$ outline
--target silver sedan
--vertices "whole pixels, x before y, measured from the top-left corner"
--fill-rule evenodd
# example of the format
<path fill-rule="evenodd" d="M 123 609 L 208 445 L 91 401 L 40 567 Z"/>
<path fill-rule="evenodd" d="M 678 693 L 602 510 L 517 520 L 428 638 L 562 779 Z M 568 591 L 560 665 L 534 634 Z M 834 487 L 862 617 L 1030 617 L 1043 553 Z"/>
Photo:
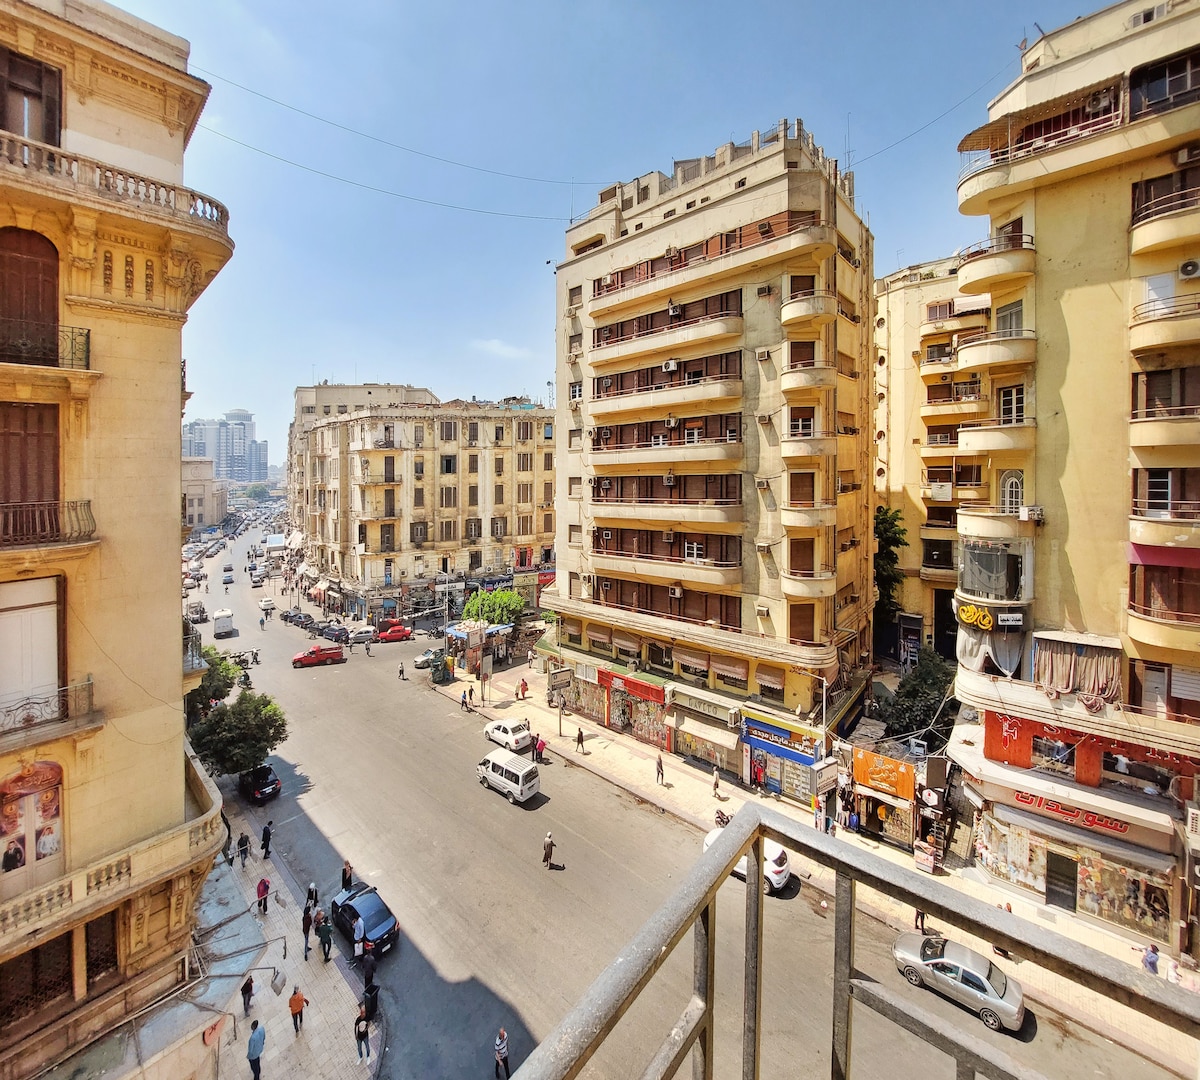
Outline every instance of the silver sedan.
<path fill-rule="evenodd" d="M 898 969 L 912 986 L 926 986 L 975 1012 L 989 1029 L 1018 1031 L 1025 1020 L 1022 986 L 980 953 L 938 936 L 925 936 L 913 931 L 902 935 L 893 943 L 892 952 Z"/>

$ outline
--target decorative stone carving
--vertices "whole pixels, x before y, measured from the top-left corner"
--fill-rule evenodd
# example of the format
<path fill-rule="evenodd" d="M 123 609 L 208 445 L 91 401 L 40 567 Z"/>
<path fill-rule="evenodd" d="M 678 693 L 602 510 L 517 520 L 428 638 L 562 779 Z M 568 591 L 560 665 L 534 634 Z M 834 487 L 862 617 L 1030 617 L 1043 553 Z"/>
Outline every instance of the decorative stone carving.
<path fill-rule="evenodd" d="M 145 264 L 145 299 L 152 302 L 154 298 L 155 272 L 154 261 L 151 259 L 146 259 Z"/>
<path fill-rule="evenodd" d="M 105 294 L 111 294 L 113 286 L 113 256 L 111 251 L 107 250 L 103 254 L 103 290 Z"/>
<path fill-rule="evenodd" d="M 134 260 L 132 255 L 126 255 L 124 263 L 124 276 L 125 294 L 127 298 L 132 298 L 134 294 L 135 275 L 134 266 Z"/>

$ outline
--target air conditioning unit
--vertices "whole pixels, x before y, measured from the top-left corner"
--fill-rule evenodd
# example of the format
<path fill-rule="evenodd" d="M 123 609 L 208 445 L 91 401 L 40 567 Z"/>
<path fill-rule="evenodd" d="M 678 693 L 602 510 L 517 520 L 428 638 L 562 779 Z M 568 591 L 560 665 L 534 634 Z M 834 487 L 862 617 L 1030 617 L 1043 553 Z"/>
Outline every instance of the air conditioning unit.
<path fill-rule="evenodd" d="M 601 533 L 601 538 L 605 540 L 609 540 L 612 538 L 612 534 L 610 530 L 603 530 Z"/>
<path fill-rule="evenodd" d="M 1177 165 L 1183 166 L 1194 162 L 1200 160 L 1200 144 L 1192 144 L 1178 150 L 1176 154 Z"/>
<path fill-rule="evenodd" d="M 941 382 L 949 382 L 951 379 L 951 375 L 948 373 L 944 373 L 939 377 Z"/>
<path fill-rule="evenodd" d="M 678 317 L 681 313 L 681 307 L 676 304 L 670 304 L 667 309 L 669 317 Z"/>
<path fill-rule="evenodd" d="M 759 425 L 767 425 L 771 423 L 771 418 L 769 414 L 759 414 L 757 418 Z"/>
<path fill-rule="evenodd" d="M 763 477 L 756 480 L 756 488 L 760 490 L 769 490 L 769 481 Z"/>
<path fill-rule="evenodd" d="M 586 573 L 581 576 L 581 580 L 584 585 L 589 587 L 593 585 L 594 581 L 594 575 L 590 573 Z"/>
<path fill-rule="evenodd" d="M 614 280 L 612 273 L 606 274 L 601 278 L 602 287 L 612 287 Z"/>
<path fill-rule="evenodd" d="M 673 543 L 675 539 L 675 535 L 673 531 L 664 531 L 662 534 L 662 541 L 668 543 Z"/>
<path fill-rule="evenodd" d="M 1018 519 L 1022 521 L 1031 521 L 1038 523 L 1044 521 L 1043 508 L 1039 505 L 1030 505 L 1018 507 Z"/>
<path fill-rule="evenodd" d="M 765 235 L 771 231 L 771 224 L 767 221 L 761 221 L 757 223 L 757 228 L 760 235 Z"/>
<path fill-rule="evenodd" d="M 673 599 L 682 599 L 683 595 L 683 588 L 680 586 L 669 586 L 668 591 L 669 597 Z"/>
<path fill-rule="evenodd" d="M 761 347 L 755 349 L 755 359 L 760 362 L 769 360 L 771 355 L 770 349 L 765 347 Z"/>
<path fill-rule="evenodd" d="M 612 584 L 611 580 L 607 579 L 603 579 L 601 583 L 601 590 L 605 592 L 610 591 Z"/>
<path fill-rule="evenodd" d="M 671 416 L 668 416 L 665 421 L 665 426 L 669 429 L 677 428 L 679 424 L 679 418 Z"/>
<path fill-rule="evenodd" d="M 668 259 L 673 259 L 679 256 L 679 250 L 677 247 L 667 246 L 665 253 L 665 257 Z"/>
<path fill-rule="evenodd" d="M 769 607 L 765 604 L 756 604 L 756 615 L 759 617 L 767 617 L 769 614 Z"/>
<path fill-rule="evenodd" d="M 606 441 L 611 439 L 611 429 L 606 427 L 600 430 L 600 439 Z"/>
<path fill-rule="evenodd" d="M 576 306 L 568 306 L 565 310 L 565 317 L 569 319 L 575 317 L 578 310 Z"/>
<path fill-rule="evenodd" d="M 601 329 L 601 336 L 603 340 L 607 340 L 611 337 L 612 331 L 612 327 L 605 327 Z"/>
<path fill-rule="evenodd" d="M 856 593 L 852 593 L 849 598 L 851 603 L 856 603 L 860 600 L 860 595 Z"/>
<path fill-rule="evenodd" d="M 579 399 L 573 399 L 575 398 L 569 400 L 569 408 L 576 411 L 580 409 L 581 403 Z"/>
<path fill-rule="evenodd" d="M 861 268 L 861 259 L 857 257 L 854 257 L 849 260 L 851 266 L 855 269 Z"/>
<path fill-rule="evenodd" d="M 760 553 L 769 553 L 772 549 L 773 544 L 766 542 L 756 542 L 755 547 L 756 551 Z"/>
<path fill-rule="evenodd" d="M 605 490 L 610 489 L 611 487 L 611 480 L 607 478 L 600 481 L 600 487 Z"/>
<path fill-rule="evenodd" d="M 856 313 L 847 316 L 850 322 L 854 324 L 859 324 L 862 320 L 861 316 Z"/>
<path fill-rule="evenodd" d="M 1089 116 L 1095 116 L 1110 110 L 1113 104 L 1113 90 L 1109 88 L 1093 93 L 1084 104 L 1084 112 Z"/>
<path fill-rule="evenodd" d="M 758 286 L 757 291 L 757 296 L 761 298 L 770 296 L 772 292 L 772 286 L 769 284 Z"/>
<path fill-rule="evenodd" d="M 676 477 L 671 473 L 669 473 L 664 476 L 663 481 L 665 486 L 670 487 L 675 486 L 676 482 Z"/>
<path fill-rule="evenodd" d="M 1200 260 L 1190 259 L 1181 263 L 1178 268 L 1178 277 L 1182 280 L 1190 280 L 1200 277 Z"/>
<path fill-rule="evenodd" d="M 1194 847 L 1200 847 L 1200 808 L 1190 806 L 1187 808 L 1186 831 L 1186 835 L 1189 841 L 1189 846 Z"/>
<path fill-rule="evenodd" d="M 401 578 L 405 578 L 407 575 L 407 570 L 401 568 L 398 572 L 398 576 Z"/>
<path fill-rule="evenodd" d="M 605 377 L 602 382 L 602 385 L 606 388 L 611 387 L 613 382 L 612 377 Z"/>
<path fill-rule="evenodd" d="M 663 362 L 661 369 L 664 372 L 673 372 L 677 370 L 678 366 L 678 359 L 669 359 Z"/>
<path fill-rule="evenodd" d="M 573 351 L 568 354 L 568 363 L 576 365 L 580 363 L 582 354 L 577 351 Z"/>

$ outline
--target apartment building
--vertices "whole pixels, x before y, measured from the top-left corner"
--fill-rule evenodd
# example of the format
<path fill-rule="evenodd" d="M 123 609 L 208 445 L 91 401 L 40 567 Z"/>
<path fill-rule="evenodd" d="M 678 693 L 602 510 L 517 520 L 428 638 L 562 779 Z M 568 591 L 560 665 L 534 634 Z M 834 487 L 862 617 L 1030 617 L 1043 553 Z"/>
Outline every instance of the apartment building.
<path fill-rule="evenodd" d="M 957 290 L 992 297 L 988 331 L 958 342 L 953 378 L 978 375 L 993 398 L 986 423 L 959 432 L 959 448 L 988 456 L 979 505 L 957 506 L 960 572 L 956 591 L 958 698 L 979 710 L 981 728 L 959 725 L 949 751 L 967 773 L 967 793 L 980 809 L 979 855 L 986 872 L 1035 898 L 1175 951 L 1196 948 L 1189 848 L 1196 844 L 1195 777 L 1200 760 L 1200 192 L 1200 3 L 1119 3 L 1044 35 L 1023 53 L 1021 74 L 990 104 L 987 122 L 961 140 L 960 211 L 982 217 L 988 239 L 960 253 Z"/>
<path fill-rule="evenodd" d="M 854 210 L 853 174 L 843 174 L 799 122 L 783 122 L 745 141 L 605 189 L 589 214 L 566 230 L 567 256 L 557 269 L 558 337 L 557 397 L 560 432 L 558 575 L 542 602 L 559 613 L 558 655 L 574 671 L 572 706 L 618 730 L 801 799 L 811 798 L 812 765 L 825 754 L 827 731 L 848 701 L 849 674 L 869 655 L 872 602 L 871 235 Z"/>
<path fill-rule="evenodd" d="M 183 524 L 190 531 L 200 532 L 209 527 L 220 525 L 228 514 L 228 481 L 215 479 L 214 463 L 211 459 L 183 457 L 181 464 L 182 503 L 181 508 Z"/>
<path fill-rule="evenodd" d="M 970 447 L 976 429 L 1020 422 L 1008 385 L 1014 381 L 997 371 L 957 370 L 958 346 L 990 326 L 991 300 L 987 293 L 963 294 L 957 286 L 958 257 L 908 267 L 876 282 L 876 433 L 875 488 L 880 505 L 899 510 L 908 545 L 897 552 L 904 579 L 897 599 L 900 611 L 894 627 L 874 626 L 876 647 L 906 667 L 914 663 L 920 647 L 929 646 L 951 661 L 956 655 L 957 624 L 954 612 L 954 593 L 958 577 L 957 511 L 964 500 L 975 506 L 988 501 L 992 469 L 1004 465 L 1001 456 Z M 996 488 L 999 501 L 1020 493 L 1005 483 L 1003 469 Z"/>
<path fill-rule="evenodd" d="M 182 449 L 184 457 L 212 458 L 216 478 L 243 483 L 267 481 L 268 443 L 256 439 L 256 426 L 253 413 L 237 408 L 226 413 L 222 419 L 199 419 L 182 424 Z"/>
<path fill-rule="evenodd" d="M 32 1076 L 185 984 L 195 901 L 224 838 L 219 793 L 186 746 L 181 699 L 204 672 L 179 611 L 180 416 L 183 403 L 181 329 L 189 310 L 232 254 L 225 207 L 183 185 L 184 152 L 210 88 L 187 72 L 188 43 L 96 0 L 59 4 L 0 0 L 0 520 L 0 917 L 0 1077 Z M 212 1018 L 193 1010 L 189 1026 L 145 1030 L 143 1052 L 174 1062 L 169 1074 L 189 1078 L 211 1054 L 200 1037 Z"/>
<path fill-rule="evenodd" d="M 320 602 L 363 618 L 395 606 L 413 587 L 427 585 L 437 576 L 491 575 L 542 566 L 554 562 L 555 420 L 553 412 L 518 397 L 499 403 L 456 401 L 421 406 L 385 406 L 322 416 L 300 433 L 293 424 L 292 478 L 303 478 L 297 497 L 289 503 L 290 516 L 303 535 L 305 562 L 302 571 Z"/>

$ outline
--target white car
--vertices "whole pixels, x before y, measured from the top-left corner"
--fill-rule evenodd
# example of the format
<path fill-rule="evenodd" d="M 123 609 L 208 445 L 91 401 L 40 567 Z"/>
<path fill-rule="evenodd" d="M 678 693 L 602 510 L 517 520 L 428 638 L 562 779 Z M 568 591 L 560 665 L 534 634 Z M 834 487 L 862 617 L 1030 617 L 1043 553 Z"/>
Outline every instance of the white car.
<path fill-rule="evenodd" d="M 771 839 L 764 839 L 763 888 L 768 895 L 778 892 L 788 883 L 791 875 L 787 852 L 781 845 Z M 704 837 L 703 850 L 707 851 L 721 833 L 722 828 L 715 828 Z M 748 856 L 743 855 L 732 872 L 744 880 L 746 875 Z"/>
<path fill-rule="evenodd" d="M 378 637 L 376 629 L 371 626 L 361 626 L 350 631 L 348 642 L 354 644 L 374 643 Z"/>
<path fill-rule="evenodd" d="M 502 746 L 516 753 L 529 747 L 532 738 L 527 721 L 493 720 L 485 726 L 484 731 L 485 738 Z"/>
<path fill-rule="evenodd" d="M 258 601 L 258 605 L 261 611 L 265 612 L 275 610 L 275 603 L 272 597 L 264 597 Z"/>

